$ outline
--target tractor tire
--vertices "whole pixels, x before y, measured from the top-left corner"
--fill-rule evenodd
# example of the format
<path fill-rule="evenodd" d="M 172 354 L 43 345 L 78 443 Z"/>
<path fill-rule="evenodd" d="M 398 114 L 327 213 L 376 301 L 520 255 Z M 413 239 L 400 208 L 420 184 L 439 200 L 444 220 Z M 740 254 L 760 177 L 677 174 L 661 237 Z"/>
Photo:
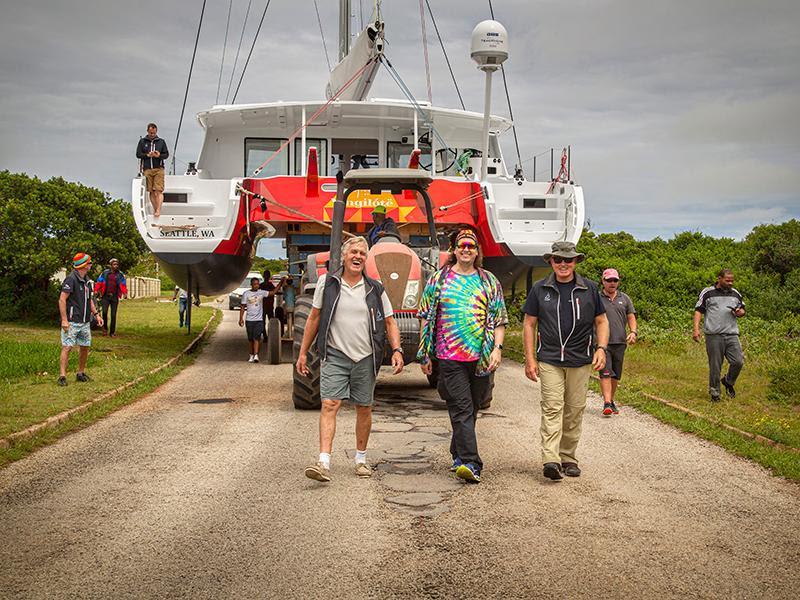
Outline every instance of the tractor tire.
<path fill-rule="evenodd" d="M 319 409 L 321 405 L 320 390 L 320 360 L 315 348 L 310 348 L 307 357 L 308 375 L 303 375 L 298 372 L 295 365 L 293 369 L 293 401 L 295 409 L 308 410 Z M 312 295 L 304 294 L 297 297 L 295 304 L 293 331 L 293 364 L 296 365 L 306 325 L 312 306 Z"/>
<path fill-rule="evenodd" d="M 268 319 L 267 328 L 266 351 L 267 349 L 267 363 L 273 365 L 280 364 L 281 360 L 281 321 L 277 318 Z"/>
<path fill-rule="evenodd" d="M 490 408 L 493 398 L 493 392 L 495 385 L 495 374 L 493 371 L 489 376 L 490 380 L 488 388 L 485 396 L 479 407 L 482 411 Z"/>
<path fill-rule="evenodd" d="M 426 376 L 430 387 L 436 389 L 438 385 L 439 373 L 439 369 L 438 360 L 431 359 L 432 366 L 432 370 L 430 374 Z"/>

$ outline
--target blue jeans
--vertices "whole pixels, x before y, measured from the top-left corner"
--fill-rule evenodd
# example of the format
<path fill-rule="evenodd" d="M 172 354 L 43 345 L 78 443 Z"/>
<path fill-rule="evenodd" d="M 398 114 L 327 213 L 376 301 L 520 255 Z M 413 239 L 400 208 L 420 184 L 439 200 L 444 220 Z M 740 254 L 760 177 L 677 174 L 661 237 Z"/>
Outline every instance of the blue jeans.
<path fill-rule="evenodd" d="M 187 298 L 179 298 L 179 317 L 180 327 L 183 327 L 184 325 L 185 316 L 187 308 Z"/>

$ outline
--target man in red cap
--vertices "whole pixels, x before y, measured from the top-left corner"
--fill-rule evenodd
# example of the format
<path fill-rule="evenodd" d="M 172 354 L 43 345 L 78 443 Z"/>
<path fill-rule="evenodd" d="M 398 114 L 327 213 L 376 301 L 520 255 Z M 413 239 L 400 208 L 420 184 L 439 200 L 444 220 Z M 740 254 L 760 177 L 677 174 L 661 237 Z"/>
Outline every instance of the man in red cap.
<path fill-rule="evenodd" d="M 622 375 L 624 354 L 628 344 L 634 344 L 638 339 L 637 322 L 633 302 L 627 294 L 618 290 L 620 279 L 618 271 L 612 268 L 607 268 L 602 275 L 602 282 L 601 299 L 605 308 L 609 326 L 609 339 L 605 366 L 600 372 L 600 385 L 604 401 L 602 414 L 607 417 L 619 412 L 614 400 L 617 387 Z"/>
<path fill-rule="evenodd" d="M 103 321 L 97 310 L 92 297 L 92 285 L 87 275 L 92 265 L 91 256 L 85 253 L 78 253 L 74 257 L 72 262 L 74 269 L 64 281 L 59 299 L 59 308 L 61 319 L 61 334 L 62 348 L 60 358 L 60 375 L 58 381 L 59 386 L 67 386 L 66 373 L 70 352 L 75 345 L 79 346 L 79 362 L 76 380 L 80 382 L 87 382 L 91 379 L 85 373 L 91 339 L 91 331 L 90 327 L 91 317 L 95 316 L 99 326 L 103 326 Z"/>

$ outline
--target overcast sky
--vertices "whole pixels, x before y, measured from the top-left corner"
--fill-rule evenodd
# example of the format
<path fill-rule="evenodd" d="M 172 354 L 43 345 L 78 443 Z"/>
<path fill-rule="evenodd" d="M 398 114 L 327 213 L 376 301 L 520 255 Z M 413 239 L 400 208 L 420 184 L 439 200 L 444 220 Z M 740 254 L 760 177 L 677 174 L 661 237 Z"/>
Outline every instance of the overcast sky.
<path fill-rule="evenodd" d="M 511 53 L 505 70 L 526 174 L 532 176 L 532 155 L 571 143 L 574 179 L 583 186 L 591 229 L 598 232 L 628 231 L 642 240 L 689 230 L 740 238 L 758 223 L 774 223 L 800 217 L 800 1 L 675 0 L 661 3 L 609 0 L 494 0 L 495 17 L 509 30 Z M 62 0 L 2 1 L 0 37 L 0 168 L 43 177 L 60 176 L 100 188 L 115 197 L 130 199 L 130 181 L 137 171 L 134 148 L 148 121 L 159 122 L 159 133 L 173 149 L 202 0 Z M 236 102 L 323 99 L 328 71 L 313 0 L 273 0 Z M 208 0 L 177 156 L 179 169 L 197 156 L 203 136 L 194 114 L 213 105 L 217 95 L 229 0 Z M 468 110 L 483 111 L 483 77 L 469 59 L 469 40 L 473 25 L 489 16 L 488 2 L 480 0 L 430 0 Z M 388 56 L 418 98 L 427 96 L 418 1 L 383 0 Z M 432 25 L 426 23 L 435 105 L 460 106 Z M 248 0 L 234 0 L 219 102 L 224 102 Z M 335 62 L 338 44 L 338 1 L 317 0 L 330 59 Z M 233 89 L 267 0 L 253 0 Z M 381 72 L 370 94 L 376 97 L 403 97 L 386 72 Z M 495 77 L 493 113 L 508 115 L 501 77 Z M 356 26 L 369 18 L 373 0 L 352 1 Z M 510 165 L 517 161 L 510 132 L 503 149 Z M 540 179 L 550 174 L 539 162 Z M 275 254 L 274 244 L 260 253 Z"/>

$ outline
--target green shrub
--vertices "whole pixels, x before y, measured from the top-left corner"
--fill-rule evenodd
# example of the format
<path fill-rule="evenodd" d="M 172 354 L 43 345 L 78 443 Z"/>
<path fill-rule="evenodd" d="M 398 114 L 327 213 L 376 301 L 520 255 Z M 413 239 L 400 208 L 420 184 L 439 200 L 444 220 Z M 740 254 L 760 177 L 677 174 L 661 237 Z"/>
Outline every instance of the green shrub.
<path fill-rule="evenodd" d="M 767 392 L 767 396 L 769 400 L 786 404 L 793 406 L 800 406 L 800 363 L 796 362 L 778 364 L 768 369 L 769 383 Z"/>

